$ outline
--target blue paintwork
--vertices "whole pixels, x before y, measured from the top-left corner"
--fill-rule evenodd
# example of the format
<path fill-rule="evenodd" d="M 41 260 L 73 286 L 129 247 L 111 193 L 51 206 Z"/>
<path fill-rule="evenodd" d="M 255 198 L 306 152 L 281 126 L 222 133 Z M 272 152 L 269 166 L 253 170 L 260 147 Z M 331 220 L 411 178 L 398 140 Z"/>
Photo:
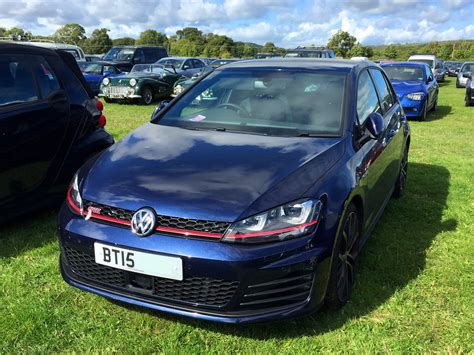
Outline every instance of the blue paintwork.
<path fill-rule="evenodd" d="M 429 81 L 425 74 L 422 81 L 407 81 L 391 80 L 392 85 L 399 98 L 401 104 L 405 111 L 406 117 L 416 117 L 420 116 L 424 106 L 427 105 L 427 110 L 432 108 L 437 97 L 437 91 L 438 85 L 436 80 Z M 406 66 L 423 68 L 424 73 L 427 66 L 429 71 L 429 65 L 425 64 L 412 62 L 393 62 L 391 63 L 387 63 L 381 64 L 381 68 L 388 67 L 401 66 L 405 67 Z M 413 100 L 408 98 L 407 95 L 411 93 L 417 93 L 419 92 L 423 92 L 424 96 L 422 100 Z M 416 111 L 412 110 L 416 108 Z"/>
<path fill-rule="evenodd" d="M 344 124 L 341 136 L 332 138 L 288 137 L 261 136 L 227 132 L 197 131 L 148 123 L 130 134 L 105 152 L 82 167 L 79 172 L 80 190 L 84 199 L 133 211 L 145 206 L 153 207 L 158 214 L 172 216 L 232 222 L 304 196 L 324 200 L 322 217 L 315 231 L 307 236 L 281 242 L 251 245 L 244 245 L 171 236 L 156 233 L 146 238 L 138 238 L 129 229 L 85 220 L 72 212 L 65 203 L 59 214 L 60 244 L 92 253 L 95 240 L 123 247 L 182 257 L 185 277 L 206 277 L 239 281 L 244 285 L 271 273 L 271 279 L 284 276 L 290 271 L 305 267 L 314 271 L 316 281 L 307 302 L 276 311 L 256 310 L 251 314 L 243 314 L 236 311 L 216 313 L 148 301 L 139 296 L 119 294 L 92 286 L 71 276 L 63 269 L 63 278 L 72 285 L 96 294 L 155 309 L 207 320 L 236 323 L 272 320 L 310 313 L 318 309 L 324 301 L 330 260 L 341 215 L 351 200 L 360 200 L 362 208 L 364 240 L 370 233 L 393 190 L 399 171 L 401 157 L 409 139 L 409 127 L 398 103 L 384 115 L 384 130 L 379 140 L 368 140 L 360 148 L 354 143 L 353 129 L 356 118 L 356 90 L 359 73 L 369 67 L 377 69 L 373 64 L 335 61 L 295 61 L 305 70 L 321 70 L 347 73 L 347 84 L 344 105 Z M 286 68 L 277 61 L 266 60 L 230 65 L 217 70 L 244 70 L 242 66 L 270 66 Z"/>
<path fill-rule="evenodd" d="M 114 77 L 119 76 L 124 74 L 120 72 L 116 73 L 104 73 L 103 71 L 103 67 L 104 65 L 109 66 L 113 66 L 113 64 L 109 63 L 93 62 L 93 64 L 98 65 L 102 65 L 102 74 L 91 73 L 87 73 L 83 72 L 83 75 L 86 81 L 89 85 L 94 93 L 98 94 L 100 90 L 100 85 L 105 77 Z"/>

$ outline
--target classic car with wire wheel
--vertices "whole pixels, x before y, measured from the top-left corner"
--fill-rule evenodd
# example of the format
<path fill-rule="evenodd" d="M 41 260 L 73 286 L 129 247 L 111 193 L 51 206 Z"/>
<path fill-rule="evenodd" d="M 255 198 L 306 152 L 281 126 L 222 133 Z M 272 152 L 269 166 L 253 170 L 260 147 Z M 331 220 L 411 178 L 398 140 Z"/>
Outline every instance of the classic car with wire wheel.
<path fill-rule="evenodd" d="M 404 111 L 407 117 L 415 117 L 422 121 L 427 121 L 427 112 L 436 111 L 439 91 L 439 86 L 437 82 L 434 78 L 431 70 L 427 64 L 414 62 L 393 62 L 391 63 L 384 63 L 380 65 L 384 70 L 389 78 L 398 96 Z"/>
<path fill-rule="evenodd" d="M 399 197 L 405 191 L 410 140 L 410 129 L 396 94 L 382 69 L 371 62 L 329 59 L 284 58 L 236 62 L 216 69 L 166 105 L 158 104 L 150 121 L 83 166 L 72 180 L 66 200 L 59 213 L 60 266 L 63 277 L 71 286 L 116 300 L 161 311 L 218 322 L 237 323 L 268 321 L 310 314 L 324 305 L 334 309 L 342 307 L 349 300 L 354 284 L 358 256 L 392 196 Z"/>
<path fill-rule="evenodd" d="M 173 85 L 181 76 L 172 69 L 159 64 L 137 64 L 132 69 L 130 73 L 114 77 L 107 77 L 103 79 L 100 88 L 99 97 L 103 97 L 106 102 L 120 101 L 129 102 L 137 102 L 148 105 L 155 100 L 169 98 L 173 91 Z"/>

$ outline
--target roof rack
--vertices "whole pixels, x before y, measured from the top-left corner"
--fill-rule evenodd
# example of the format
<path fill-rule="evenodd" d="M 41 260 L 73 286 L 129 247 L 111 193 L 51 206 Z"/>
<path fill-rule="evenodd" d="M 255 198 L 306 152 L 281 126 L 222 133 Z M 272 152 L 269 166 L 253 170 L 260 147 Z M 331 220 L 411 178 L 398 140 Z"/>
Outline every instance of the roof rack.
<path fill-rule="evenodd" d="M 298 46 L 294 49 L 304 49 L 321 50 L 325 50 L 329 48 L 325 46 Z"/>

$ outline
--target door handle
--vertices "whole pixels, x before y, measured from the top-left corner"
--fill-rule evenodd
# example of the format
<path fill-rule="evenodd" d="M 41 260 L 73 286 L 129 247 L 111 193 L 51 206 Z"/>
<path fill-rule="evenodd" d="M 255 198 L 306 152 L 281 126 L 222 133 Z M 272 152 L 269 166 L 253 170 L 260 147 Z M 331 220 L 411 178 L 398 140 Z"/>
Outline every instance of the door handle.
<path fill-rule="evenodd" d="M 387 137 L 387 139 L 391 139 L 392 138 L 399 132 L 399 128 L 395 129 L 392 129 L 388 132 Z"/>

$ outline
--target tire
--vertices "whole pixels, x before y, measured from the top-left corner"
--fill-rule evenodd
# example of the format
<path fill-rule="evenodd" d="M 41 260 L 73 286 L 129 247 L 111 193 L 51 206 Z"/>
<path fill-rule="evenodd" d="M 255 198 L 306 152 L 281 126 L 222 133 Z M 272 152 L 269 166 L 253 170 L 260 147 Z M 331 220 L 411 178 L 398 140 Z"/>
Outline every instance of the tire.
<path fill-rule="evenodd" d="M 361 226 L 358 209 L 352 202 L 342 216 L 342 227 L 336 239 L 332 261 L 328 286 L 325 301 L 329 309 L 339 309 L 347 303 L 352 293 L 352 289 L 354 284 L 356 269 L 356 263 L 359 245 Z"/>
<path fill-rule="evenodd" d="M 456 80 L 456 88 L 460 88 L 459 82 L 460 81 Z"/>
<path fill-rule="evenodd" d="M 437 111 L 438 102 L 438 98 L 437 97 L 430 111 L 434 112 Z"/>
<path fill-rule="evenodd" d="M 111 103 L 114 102 L 110 99 L 106 97 L 104 97 L 104 101 L 107 103 Z"/>
<path fill-rule="evenodd" d="M 401 198 L 404 194 L 406 187 L 407 176 L 408 168 L 408 145 L 405 149 L 404 153 L 401 160 L 400 165 L 399 175 L 395 184 L 395 186 L 394 191 L 392 196 L 395 198 Z"/>
<path fill-rule="evenodd" d="M 425 122 L 423 121 L 427 121 L 427 103 L 426 101 L 423 107 L 421 115 L 419 116 L 419 120 Z"/>
<path fill-rule="evenodd" d="M 153 103 L 154 96 L 153 92 L 151 88 L 147 86 L 143 88 L 140 102 L 145 105 L 149 105 L 152 103 Z"/>

